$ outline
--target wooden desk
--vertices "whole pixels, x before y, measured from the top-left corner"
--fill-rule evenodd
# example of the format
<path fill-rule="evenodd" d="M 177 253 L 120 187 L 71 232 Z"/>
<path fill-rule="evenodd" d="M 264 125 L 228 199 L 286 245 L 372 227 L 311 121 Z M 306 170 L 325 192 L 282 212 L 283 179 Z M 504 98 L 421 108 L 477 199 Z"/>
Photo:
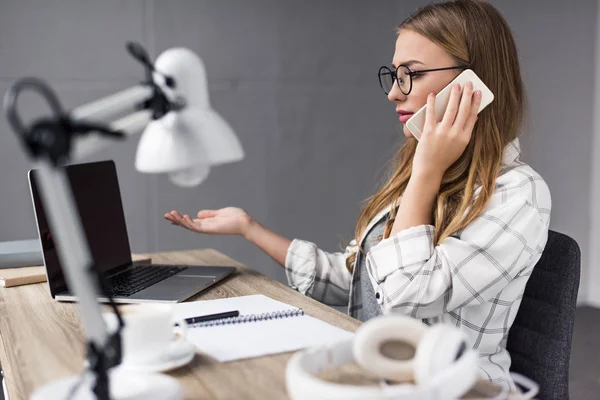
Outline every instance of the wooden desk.
<path fill-rule="evenodd" d="M 50 298 L 46 282 L 0 290 L 0 363 L 4 371 L 10 400 L 26 399 L 39 386 L 55 379 L 80 372 L 84 358 L 84 343 L 77 310 L 73 304 L 55 302 Z M 285 386 L 285 367 L 291 353 L 225 363 L 219 363 L 198 352 L 191 363 L 169 373 L 183 384 L 185 399 L 283 399 L 288 398 Z M 210 299 L 255 294 L 262 294 L 304 309 L 307 314 L 317 317 L 343 329 L 355 331 L 360 322 L 297 292 L 250 269 L 215 250 L 199 250 L 150 254 L 154 263 L 165 263 L 197 265 L 234 265 L 239 268 L 235 274 L 190 300 Z M 357 368 L 351 365 L 336 374 L 340 381 L 361 381 L 360 384 L 372 384 L 362 377 Z M 496 388 L 485 382 L 480 382 L 470 393 L 477 398 L 486 392 L 494 393 Z"/>

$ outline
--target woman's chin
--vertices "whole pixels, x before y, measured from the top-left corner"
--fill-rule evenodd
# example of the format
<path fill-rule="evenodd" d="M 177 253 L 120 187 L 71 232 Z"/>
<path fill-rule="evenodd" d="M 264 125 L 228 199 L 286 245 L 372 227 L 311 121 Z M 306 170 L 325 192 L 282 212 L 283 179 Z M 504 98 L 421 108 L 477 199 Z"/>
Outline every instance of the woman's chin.
<path fill-rule="evenodd" d="M 412 134 L 408 129 L 404 123 L 403 127 L 403 131 L 404 135 L 408 138 L 412 138 L 413 136 Z"/>

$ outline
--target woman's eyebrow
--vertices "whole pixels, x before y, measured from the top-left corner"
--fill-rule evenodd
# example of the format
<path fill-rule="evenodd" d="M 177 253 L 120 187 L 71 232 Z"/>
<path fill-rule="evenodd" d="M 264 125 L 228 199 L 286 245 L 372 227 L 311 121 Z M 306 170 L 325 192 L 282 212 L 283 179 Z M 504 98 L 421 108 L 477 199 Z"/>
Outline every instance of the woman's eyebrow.
<path fill-rule="evenodd" d="M 423 65 L 424 64 L 420 61 L 416 60 L 408 60 L 410 61 L 403 62 L 398 65 L 404 65 L 409 67 L 414 64 L 419 64 Z M 392 62 L 392 67 L 397 68 L 397 66 L 393 63 Z"/>

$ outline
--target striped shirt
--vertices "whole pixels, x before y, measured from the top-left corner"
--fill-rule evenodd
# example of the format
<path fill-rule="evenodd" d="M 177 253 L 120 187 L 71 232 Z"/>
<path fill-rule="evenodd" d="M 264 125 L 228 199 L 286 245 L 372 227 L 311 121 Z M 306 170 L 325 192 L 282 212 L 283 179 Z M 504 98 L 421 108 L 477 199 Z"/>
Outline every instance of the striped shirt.
<path fill-rule="evenodd" d="M 436 246 L 434 242 L 434 225 L 422 225 L 409 228 L 390 236 L 371 248 L 367 254 L 366 264 L 377 301 L 384 314 L 399 313 L 423 320 L 428 325 L 444 323 L 458 327 L 465 333 L 470 344 L 479 353 L 478 364 L 483 378 L 499 384 L 512 384 L 508 376 L 511 360 L 506 348 L 507 335 L 518 310 L 527 281 L 546 244 L 550 220 L 551 200 L 549 188 L 541 176 L 528 165 L 520 161 L 520 146 L 517 138 L 504 149 L 501 172 L 496 181 L 495 190 L 483 213 L 463 230 L 452 235 Z M 346 258 L 358 249 L 355 239 L 341 252 L 331 253 L 323 251 L 311 242 L 294 239 L 287 252 L 285 265 L 289 286 L 328 305 L 347 305 L 349 315 L 356 317 L 362 308 L 360 296 L 360 274 L 350 274 L 345 265 Z M 389 212 L 390 206 L 380 212 L 370 223 L 366 232 Z M 481 191 L 477 187 L 475 197 Z"/>

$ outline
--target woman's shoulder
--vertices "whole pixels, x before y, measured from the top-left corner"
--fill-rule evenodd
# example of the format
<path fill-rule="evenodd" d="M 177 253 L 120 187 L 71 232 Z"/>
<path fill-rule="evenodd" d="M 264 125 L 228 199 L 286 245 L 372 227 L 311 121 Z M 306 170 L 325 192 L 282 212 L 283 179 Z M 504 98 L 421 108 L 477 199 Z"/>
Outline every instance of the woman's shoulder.
<path fill-rule="evenodd" d="M 535 207 L 540 213 L 549 215 L 551 208 L 551 196 L 549 187 L 543 177 L 529 165 L 520 161 L 516 161 L 512 163 L 504 166 L 496 180 L 495 188 L 489 206 L 493 207 L 511 202 L 524 200 Z"/>

